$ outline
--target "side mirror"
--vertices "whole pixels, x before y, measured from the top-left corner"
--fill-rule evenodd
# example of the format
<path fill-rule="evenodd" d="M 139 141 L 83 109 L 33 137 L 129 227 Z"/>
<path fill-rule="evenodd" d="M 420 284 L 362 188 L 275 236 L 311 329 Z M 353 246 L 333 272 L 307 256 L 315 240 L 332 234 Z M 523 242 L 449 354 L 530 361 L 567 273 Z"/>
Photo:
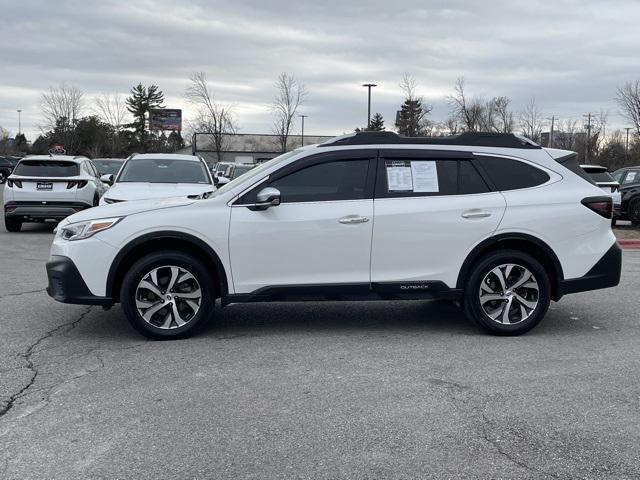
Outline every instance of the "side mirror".
<path fill-rule="evenodd" d="M 217 185 L 221 186 L 225 185 L 230 182 L 230 179 L 226 177 L 222 176 L 218 176 L 220 177 L 217 177 Z"/>
<path fill-rule="evenodd" d="M 266 187 L 259 191 L 256 197 L 257 201 L 255 204 L 248 206 L 249 210 L 260 211 L 265 210 L 271 207 L 280 205 L 281 201 L 281 194 L 279 190 L 273 187 Z"/>
<path fill-rule="evenodd" d="M 100 177 L 100 180 L 104 183 L 110 185 L 114 184 L 113 183 L 114 178 L 113 174 L 105 174 Z"/>

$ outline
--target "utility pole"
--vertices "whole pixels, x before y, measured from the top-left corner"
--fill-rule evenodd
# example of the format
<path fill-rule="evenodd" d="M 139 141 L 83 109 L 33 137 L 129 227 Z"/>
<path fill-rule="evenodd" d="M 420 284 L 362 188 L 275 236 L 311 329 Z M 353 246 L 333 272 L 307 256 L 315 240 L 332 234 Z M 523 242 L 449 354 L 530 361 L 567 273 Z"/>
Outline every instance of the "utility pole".
<path fill-rule="evenodd" d="M 299 114 L 301 115 L 297 115 L 301 118 L 301 146 L 304 146 L 304 128 L 305 118 L 309 117 L 307 116 L 309 115 Z"/>
<path fill-rule="evenodd" d="M 585 145 L 585 164 L 589 164 L 589 157 L 591 130 L 591 120 L 592 114 L 590 112 L 586 115 L 583 115 L 588 118 L 588 122 L 586 126 L 587 132 L 587 137 Z"/>
<path fill-rule="evenodd" d="M 22 134 L 21 133 L 21 114 L 22 110 L 20 109 L 17 110 L 18 116 L 18 135 Z"/>
<path fill-rule="evenodd" d="M 553 147 L 553 138 L 554 132 L 555 116 L 552 116 L 551 121 L 551 125 L 549 137 L 548 147 L 551 148 Z"/>
<path fill-rule="evenodd" d="M 371 83 L 367 83 L 362 85 L 363 87 L 367 87 L 368 89 L 368 111 L 367 130 L 371 129 L 370 128 L 371 114 L 371 91 L 372 87 L 376 87 L 378 85 Z"/>
<path fill-rule="evenodd" d="M 628 159 L 628 155 L 629 139 L 629 131 L 631 130 L 630 126 L 625 128 L 626 132 L 626 136 L 625 151 L 625 158 Z"/>

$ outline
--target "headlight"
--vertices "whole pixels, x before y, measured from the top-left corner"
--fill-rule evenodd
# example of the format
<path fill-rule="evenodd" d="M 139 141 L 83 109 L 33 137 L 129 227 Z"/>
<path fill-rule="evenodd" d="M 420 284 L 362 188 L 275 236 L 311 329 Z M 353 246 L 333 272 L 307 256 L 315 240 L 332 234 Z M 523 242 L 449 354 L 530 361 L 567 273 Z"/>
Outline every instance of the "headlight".
<path fill-rule="evenodd" d="M 82 222 L 73 223 L 65 225 L 59 228 L 59 234 L 62 239 L 73 241 L 87 238 L 99 232 L 110 228 L 119 222 L 124 217 L 112 218 L 98 219 Z"/>

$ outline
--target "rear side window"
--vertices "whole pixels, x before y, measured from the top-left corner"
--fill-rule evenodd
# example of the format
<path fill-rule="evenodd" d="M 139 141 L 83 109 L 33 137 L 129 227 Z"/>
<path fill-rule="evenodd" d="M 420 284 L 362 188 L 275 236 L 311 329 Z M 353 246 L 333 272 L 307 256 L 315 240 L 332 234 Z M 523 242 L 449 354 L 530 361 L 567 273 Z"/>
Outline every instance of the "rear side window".
<path fill-rule="evenodd" d="M 495 186 L 496 190 L 503 191 L 529 188 L 541 185 L 550 180 L 549 174 L 535 167 L 520 161 L 510 159 L 486 156 L 477 156 L 475 161 L 483 168 Z"/>
<path fill-rule="evenodd" d="M 408 158 L 404 159 L 385 159 L 378 173 L 376 196 L 383 198 L 427 196 L 456 195 L 458 188 L 458 162 L 454 160 L 439 160 L 424 158 Z"/>
<path fill-rule="evenodd" d="M 24 160 L 17 165 L 14 171 L 14 175 L 33 177 L 68 177 L 77 176 L 79 172 L 78 164 L 70 162 L 51 160 Z"/>
<path fill-rule="evenodd" d="M 366 185 L 369 162 L 368 158 L 360 160 L 350 160 L 326 162 L 304 168 L 272 182 L 269 184 L 281 191 L 281 199 L 282 203 L 364 199 L 366 194 Z"/>

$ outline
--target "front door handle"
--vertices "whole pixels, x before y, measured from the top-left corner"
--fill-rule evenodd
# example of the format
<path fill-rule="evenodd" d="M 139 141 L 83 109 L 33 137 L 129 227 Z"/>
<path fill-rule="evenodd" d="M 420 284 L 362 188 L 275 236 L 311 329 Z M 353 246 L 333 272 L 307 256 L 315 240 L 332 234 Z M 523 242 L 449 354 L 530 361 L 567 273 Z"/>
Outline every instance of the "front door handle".
<path fill-rule="evenodd" d="M 464 212 L 463 212 L 461 216 L 466 219 L 483 218 L 484 218 L 488 217 L 492 215 L 491 212 L 475 209 L 471 209 L 473 210 L 468 210 Z"/>
<path fill-rule="evenodd" d="M 339 219 L 339 223 L 344 224 L 354 224 L 365 223 L 369 221 L 369 217 L 364 217 L 357 215 L 349 215 Z"/>

